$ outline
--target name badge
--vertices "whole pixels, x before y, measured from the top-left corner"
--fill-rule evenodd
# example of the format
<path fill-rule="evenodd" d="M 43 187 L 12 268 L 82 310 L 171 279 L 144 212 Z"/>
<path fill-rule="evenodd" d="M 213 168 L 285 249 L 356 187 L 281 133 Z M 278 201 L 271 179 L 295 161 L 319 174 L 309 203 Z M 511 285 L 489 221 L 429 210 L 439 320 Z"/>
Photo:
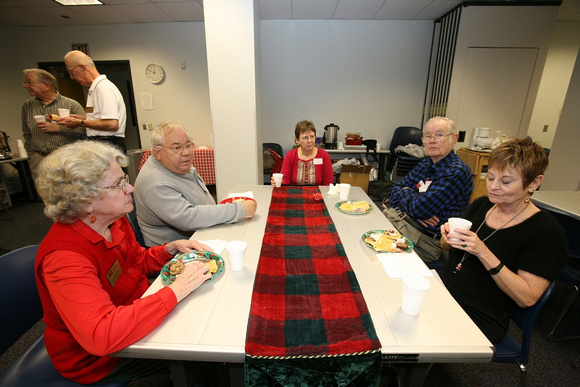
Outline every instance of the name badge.
<path fill-rule="evenodd" d="M 117 259 L 110 269 L 107 274 L 107 278 L 112 288 L 113 287 L 114 287 L 119 278 L 122 273 L 122 269 L 118 261 Z"/>
<path fill-rule="evenodd" d="M 322 158 L 315 158 L 313 162 L 315 166 L 316 165 L 322 165 L 323 163 L 323 162 Z"/>
<path fill-rule="evenodd" d="M 86 107 L 85 110 L 86 113 L 93 113 L 94 111 L 94 107 Z"/>

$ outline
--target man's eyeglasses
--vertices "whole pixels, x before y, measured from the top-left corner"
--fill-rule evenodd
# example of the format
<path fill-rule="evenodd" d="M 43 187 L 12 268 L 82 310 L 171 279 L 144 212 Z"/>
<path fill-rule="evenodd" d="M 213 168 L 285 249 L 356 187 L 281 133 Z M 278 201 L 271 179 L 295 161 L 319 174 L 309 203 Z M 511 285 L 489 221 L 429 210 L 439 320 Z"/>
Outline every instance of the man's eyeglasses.
<path fill-rule="evenodd" d="M 446 134 L 438 133 L 434 135 L 426 135 L 422 137 L 423 142 L 428 142 L 434 139 L 438 142 L 443 140 L 446 137 L 450 136 L 452 134 Z"/>
<path fill-rule="evenodd" d="M 71 75 L 72 75 L 75 69 L 79 67 L 80 66 L 82 65 L 80 64 L 77 65 L 72 68 L 73 69 L 67 70 L 70 76 Z"/>
<path fill-rule="evenodd" d="M 123 191 L 123 193 L 126 193 L 126 186 L 129 182 L 129 177 L 126 173 L 123 178 L 118 184 L 110 186 L 104 187 L 101 188 L 108 189 L 119 189 Z"/>
<path fill-rule="evenodd" d="M 160 145 L 163 147 L 168 148 L 171 152 L 175 154 L 179 154 L 183 152 L 183 150 L 186 150 L 188 152 L 192 150 L 194 146 L 194 144 L 192 143 L 188 143 L 182 146 L 168 146 Z"/>
<path fill-rule="evenodd" d="M 36 82 L 29 80 L 23 80 L 23 85 L 28 86 L 35 84 L 42 83 L 40 82 Z"/>

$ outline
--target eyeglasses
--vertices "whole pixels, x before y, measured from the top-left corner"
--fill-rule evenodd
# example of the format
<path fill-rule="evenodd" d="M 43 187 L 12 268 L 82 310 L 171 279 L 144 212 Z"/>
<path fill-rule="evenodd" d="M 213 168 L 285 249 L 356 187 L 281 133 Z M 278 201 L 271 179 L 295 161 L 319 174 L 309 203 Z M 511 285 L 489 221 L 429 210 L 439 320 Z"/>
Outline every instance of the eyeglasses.
<path fill-rule="evenodd" d="M 190 151 L 193 149 L 194 145 L 194 144 L 190 142 L 182 146 L 174 146 L 168 147 L 170 146 L 159 145 L 161 146 L 169 149 L 172 153 L 177 154 L 178 154 L 182 153 L 184 149 L 189 152 Z"/>
<path fill-rule="evenodd" d="M 422 137 L 423 142 L 428 142 L 434 139 L 438 142 L 442 140 L 446 137 L 450 136 L 452 134 L 446 134 L 438 133 L 434 135 L 426 135 Z"/>
<path fill-rule="evenodd" d="M 42 83 L 40 82 L 36 82 L 29 80 L 23 80 L 23 85 L 25 86 L 29 86 L 35 84 Z"/>
<path fill-rule="evenodd" d="M 123 191 L 123 193 L 126 193 L 126 185 L 129 184 L 129 177 L 126 173 L 123 178 L 118 184 L 110 186 L 104 187 L 101 188 L 108 189 L 119 189 Z"/>
<path fill-rule="evenodd" d="M 71 75 L 72 75 L 75 69 L 79 67 L 80 66 L 82 65 L 80 64 L 77 65 L 72 68 L 73 69 L 67 70 L 70 76 Z"/>

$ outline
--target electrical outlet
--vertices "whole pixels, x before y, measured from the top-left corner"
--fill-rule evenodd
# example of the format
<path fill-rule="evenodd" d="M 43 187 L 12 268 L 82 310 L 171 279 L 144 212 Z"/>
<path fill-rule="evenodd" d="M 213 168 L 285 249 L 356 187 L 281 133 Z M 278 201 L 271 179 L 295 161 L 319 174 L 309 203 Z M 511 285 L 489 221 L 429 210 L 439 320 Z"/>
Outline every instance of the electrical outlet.
<path fill-rule="evenodd" d="M 142 124 L 143 130 L 147 130 L 147 124 Z"/>
<path fill-rule="evenodd" d="M 147 129 L 150 131 L 154 130 L 153 129 L 153 127 L 152 123 L 147 123 Z"/>

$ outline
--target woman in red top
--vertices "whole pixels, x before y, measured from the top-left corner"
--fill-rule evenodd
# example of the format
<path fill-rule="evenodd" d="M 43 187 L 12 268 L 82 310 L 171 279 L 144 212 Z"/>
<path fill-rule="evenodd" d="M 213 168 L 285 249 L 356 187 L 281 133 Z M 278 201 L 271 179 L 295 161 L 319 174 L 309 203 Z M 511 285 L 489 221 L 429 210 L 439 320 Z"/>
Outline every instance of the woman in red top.
<path fill-rule="evenodd" d="M 146 249 L 137 243 L 133 230 L 124 215 L 133 210 L 132 197 L 133 187 L 129 184 L 121 167 L 127 166 L 129 160 L 120 150 L 102 142 L 82 141 L 60 147 L 40 163 L 37 188 L 45 204 L 45 214 L 57 220 L 40 246 L 36 259 L 36 279 L 44 314 L 46 348 L 56 369 L 65 377 L 78 383 L 112 382 L 125 381 L 161 372 L 170 372 L 166 361 L 142 359 L 124 359 L 108 356 L 135 342 L 156 328 L 175 306 L 210 277 L 207 266 L 200 263 L 188 265 L 174 283 L 147 297 L 141 297 L 149 285 L 146 275 L 158 271 L 175 253 L 210 249 L 197 241 L 181 240 Z"/>
<path fill-rule="evenodd" d="M 316 130 L 314 124 L 310 121 L 303 120 L 297 123 L 295 130 L 295 139 L 299 146 L 289 151 L 285 157 L 280 173 L 284 174 L 283 175 L 282 185 L 328 185 L 332 183 L 334 178 L 332 164 L 329 154 L 325 150 L 315 147 L 316 137 Z M 273 177 L 270 184 L 274 185 Z"/>

